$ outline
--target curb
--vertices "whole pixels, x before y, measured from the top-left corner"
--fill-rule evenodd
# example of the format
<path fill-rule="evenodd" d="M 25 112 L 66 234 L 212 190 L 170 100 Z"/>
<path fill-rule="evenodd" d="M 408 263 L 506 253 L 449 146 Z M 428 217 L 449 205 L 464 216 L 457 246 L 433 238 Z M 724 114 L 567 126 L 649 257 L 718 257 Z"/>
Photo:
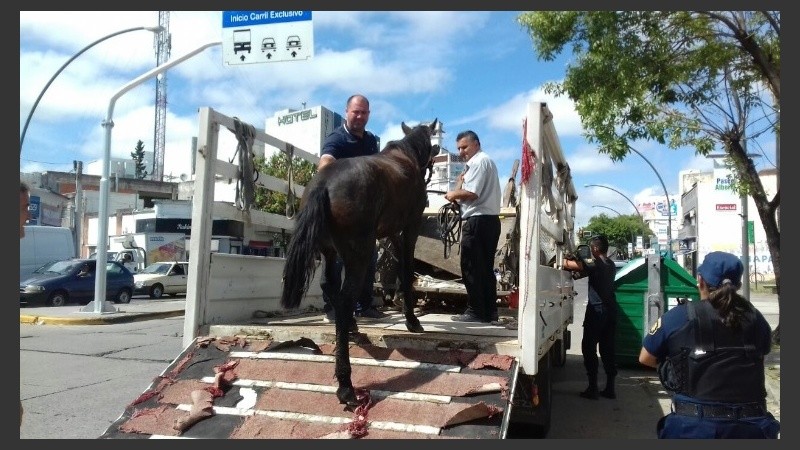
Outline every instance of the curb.
<path fill-rule="evenodd" d="M 83 318 L 77 317 L 54 317 L 26 315 L 20 315 L 20 323 L 25 324 L 48 325 L 99 325 L 131 322 L 162 318 L 181 316 L 185 314 L 185 310 L 179 310 L 175 311 L 170 311 L 146 313 L 136 313 L 103 317 L 87 317 Z"/>
<path fill-rule="evenodd" d="M 765 369 L 765 384 L 767 392 L 767 407 L 778 420 L 780 416 L 780 365 L 776 364 L 774 365 L 768 365 Z"/>

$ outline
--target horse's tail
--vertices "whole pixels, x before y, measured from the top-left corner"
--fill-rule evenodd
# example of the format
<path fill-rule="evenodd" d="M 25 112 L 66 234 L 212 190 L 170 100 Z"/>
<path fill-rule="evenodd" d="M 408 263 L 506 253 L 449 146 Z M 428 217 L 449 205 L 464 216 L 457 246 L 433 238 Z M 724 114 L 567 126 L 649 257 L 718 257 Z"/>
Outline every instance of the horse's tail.
<path fill-rule="evenodd" d="M 298 214 L 295 228 L 287 249 L 286 260 L 283 275 L 283 289 L 280 303 L 285 308 L 294 308 L 298 307 L 313 278 L 316 267 L 316 257 L 319 253 L 320 235 L 326 230 L 330 199 L 326 188 L 315 188 L 309 192 L 304 206 Z"/>

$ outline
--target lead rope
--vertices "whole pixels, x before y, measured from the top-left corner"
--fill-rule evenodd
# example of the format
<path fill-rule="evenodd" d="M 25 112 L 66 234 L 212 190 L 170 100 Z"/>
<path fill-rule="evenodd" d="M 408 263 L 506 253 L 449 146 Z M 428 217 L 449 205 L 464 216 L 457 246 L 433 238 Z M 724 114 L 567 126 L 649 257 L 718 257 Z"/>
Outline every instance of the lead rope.
<path fill-rule="evenodd" d="M 237 208 L 248 213 L 255 200 L 255 168 L 254 168 L 252 147 L 256 134 L 254 126 L 240 121 L 237 117 L 234 117 L 234 133 L 238 142 L 238 145 L 233 157 L 230 162 L 238 155 L 238 168 L 239 172 L 236 187 L 235 199 Z"/>
<path fill-rule="evenodd" d="M 441 239 L 444 245 L 444 258 L 448 259 L 452 245 L 458 242 L 460 246 L 461 226 L 461 213 L 459 203 L 449 202 L 440 207 L 438 214 L 438 222 L 440 227 Z"/>

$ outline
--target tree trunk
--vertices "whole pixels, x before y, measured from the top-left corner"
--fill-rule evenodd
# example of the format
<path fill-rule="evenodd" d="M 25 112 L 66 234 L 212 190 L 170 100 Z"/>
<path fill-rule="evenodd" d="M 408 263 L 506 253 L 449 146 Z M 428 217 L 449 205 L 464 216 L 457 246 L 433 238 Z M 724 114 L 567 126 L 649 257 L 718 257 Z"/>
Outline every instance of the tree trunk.
<path fill-rule="evenodd" d="M 750 188 L 750 195 L 754 202 L 765 233 L 775 275 L 776 291 L 778 295 L 779 315 L 780 320 L 780 231 L 777 224 L 776 211 L 780 204 L 780 192 L 779 187 L 772 201 L 768 200 L 759 176 L 752 161 L 747 155 L 739 140 L 733 140 L 729 148 L 730 155 L 736 163 L 737 168 L 743 168 L 743 170 L 736 170 Z M 773 333 L 773 342 L 780 342 L 779 321 Z"/>

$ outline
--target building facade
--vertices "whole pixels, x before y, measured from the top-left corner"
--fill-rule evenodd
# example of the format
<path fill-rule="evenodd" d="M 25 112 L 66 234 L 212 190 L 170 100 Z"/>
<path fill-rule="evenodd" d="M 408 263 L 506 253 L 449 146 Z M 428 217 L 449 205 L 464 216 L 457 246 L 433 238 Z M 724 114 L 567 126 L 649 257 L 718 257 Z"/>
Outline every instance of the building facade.
<path fill-rule="evenodd" d="M 667 249 L 669 245 L 669 238 L 672 237 L 672 248 L 673 254 L 679 251 L 679 244 L 677 238 L 681 223 L 681 209 L 680 200 L 676 195 L 669 193 L 669 206 L 667 206 L 667 199 L 665 195 L 640 196 L 636 198 L 637 209 L 641 215 L 644 222 L 655 235 L 655 238 L 644 246 L 654 251 L 657 249 Z M 637 242 L 637 249 L 642 249 L 642 243 Z"/>
<path fill-rule="evenodd" d="M 681 216 L 682 226 L 679 233 L 683 266 L 694 275 L 698 265 L 708 253 L 715 251 L 725 251 L 741 257 L 746 250 L 749 256 L 749 273 L 759 281 L 774 279 L 774 272 L 764 230 L 753 200 L 749 196 L 745 200 L 731 190 L 731 183 L 735 176 L 731 169 L 725 166 L 723 162 L 714 160 L 714 166 L 712 171 L 689 170 L 680 172 L 681 201 L 683 212 Z M 758 172 L 767 197 L 771 199 L 777 193 L 777 169 L 769 169 Z M 745 221 L 751 222 L 752 238 L 748 235 L 747 250 L 744 245 Z"/>

